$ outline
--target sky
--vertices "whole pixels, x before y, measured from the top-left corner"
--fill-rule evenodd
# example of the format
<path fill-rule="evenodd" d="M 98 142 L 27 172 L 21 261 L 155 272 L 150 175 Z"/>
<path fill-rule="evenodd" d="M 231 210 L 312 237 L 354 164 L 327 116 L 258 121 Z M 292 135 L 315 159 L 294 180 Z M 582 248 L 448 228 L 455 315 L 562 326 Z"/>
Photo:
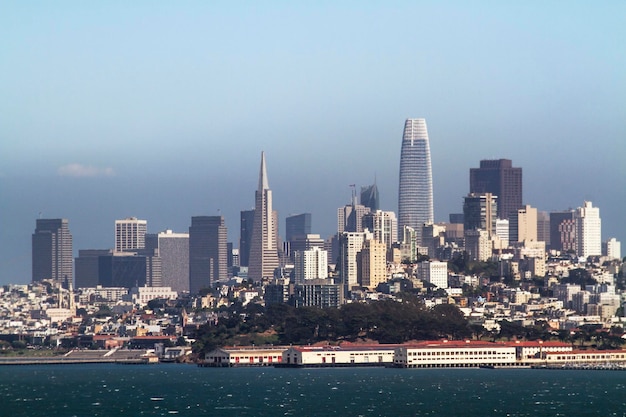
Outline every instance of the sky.
<path fill-rule="evenodd" d="M 361 186 L 378 183 L 382 209 L 397 211 L 398 174 L 402 129 L 406 118 L 426 118 L 430 140 L 434 189 L 435 221 L 447 221 L 449 213 L 461 212 L 463 197 L 469 192 L 469 170 L 483 159 L 507 158 L 523 170 L 524 203 L 548 212 L 580 207 L 586 199 L 600 208 L 603 241 L 615 236 L 626 245 L 626 163 L 626 1 L 472 1 L 337 1 L 301 2 L 273 1 L 196 1 L 167 2 L 139 1 L 0 2 L 0 284 L 31 281 L 31 238 L 37 218 L 68 218 L 75 250 L 113 247 L 114 220 L 133 216 L 147 220 L 149 233 L 169 229 L 186 232 L 194 215 L 224 215 L 231 240 L 238 246 L 240 211 L 253 208 L 261 154 L 265 150 L 270 185 L 282 232 L 286 215 L 312 212 L 312 231 L 326 237 L 335 232 L 337 208 L 350 202 L 350 184 Z"/>

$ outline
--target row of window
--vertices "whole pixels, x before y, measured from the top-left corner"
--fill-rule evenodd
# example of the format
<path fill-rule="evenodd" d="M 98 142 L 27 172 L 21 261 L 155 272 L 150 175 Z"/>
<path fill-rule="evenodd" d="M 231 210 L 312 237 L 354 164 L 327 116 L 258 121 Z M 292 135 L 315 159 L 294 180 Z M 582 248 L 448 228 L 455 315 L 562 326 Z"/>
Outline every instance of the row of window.
<path fill-rule="evenodd" d="M 423 352 L 420 351 L 416 352 L 408 352 L 408 356 L 457 356 L 470 355 L 474 356 L 479 355 L 509 355 L 514 354 L 513 352 L 499 351 L 444 351 L 438 351 L 430 352 L 432 351 Z"/>

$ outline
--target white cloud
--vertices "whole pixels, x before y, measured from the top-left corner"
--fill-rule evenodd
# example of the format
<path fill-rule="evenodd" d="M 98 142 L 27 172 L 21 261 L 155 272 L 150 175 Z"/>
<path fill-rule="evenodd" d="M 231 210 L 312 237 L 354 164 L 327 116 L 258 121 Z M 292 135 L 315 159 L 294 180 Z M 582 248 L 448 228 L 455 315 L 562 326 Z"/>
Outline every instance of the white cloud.
<path fill-rule="evenodd" d="M 107 176 L 111 176 L 115 175 L 114 171 L 111 167 L 101 168 L 87 165 L 83 165 L 78 163 L 72 163 L 59 167 L 57 172 L 60 176 L 79 177 L 88 177 Z"/>

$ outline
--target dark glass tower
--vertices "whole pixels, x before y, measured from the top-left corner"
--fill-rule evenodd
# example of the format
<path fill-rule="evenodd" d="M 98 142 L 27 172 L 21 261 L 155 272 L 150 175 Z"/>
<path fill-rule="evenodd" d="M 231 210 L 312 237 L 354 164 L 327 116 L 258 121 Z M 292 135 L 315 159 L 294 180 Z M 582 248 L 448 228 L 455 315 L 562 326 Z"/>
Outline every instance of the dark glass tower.
<path fill-rule="evenodd" d="M 223 216 L 197 216 L 192 218 L 192 223 L 189 229 L 189 290 L 191 294 L 197 294 L 201 289 L 210 287 L 218 280 L 228 278 L 227 261 L 227 230 Z"/>
<path fill-rule="evenodd" d="M 415 230 L 417 243 L 421 245 L 422 224 L 434 222 L 432 174 L 429 140 L 425 119 L 407 119 L 405 123 L 404 132 L 402 140 L 399 177 L 398 218 L 398 238 L 403 239 L 404 226 L 409 226 Z"/>
<path fill-rule="evenodd" d="M 508 159 L 501 159 L 497 160 L 480 160 L 480 168 L 470 168 L 470 193 L 490 193 L 497 196 L 498 206 L 498 218 L 504 219 L 508 219 L 510 215 L 517 213 L 517 210 L 523 207 L 522 200 L 522 168 L 512 167 L 512 161 Z"/>
<path fill-rule="evenodd" d="M 37 282 L 46 279 L 51 279 L 61 283 L 70 283 L 73 285 L 73 252 L 72 236 L 70 233 L 67 219 L 36 219 L 36 229 L 32 236 L 32 282 Z"/>
<path fill-rule="evenodd" d="M 245 210 L 240 212 L 240 241 L 239 246 L 240 262 L 240 266 L 244 266 L 246 267 L 249 265 L 250 251 L 252 236 L 254 220 L 254 210 Z"/>
<path fill-rule="evenodd" d="M 380 209 L 380 205 L 379 192 L 376 183 L 373 184 L 368 186 L 361 187 L 361 192 L 360 196 L 362 205 L 369 208 L 372 213 Z"/>

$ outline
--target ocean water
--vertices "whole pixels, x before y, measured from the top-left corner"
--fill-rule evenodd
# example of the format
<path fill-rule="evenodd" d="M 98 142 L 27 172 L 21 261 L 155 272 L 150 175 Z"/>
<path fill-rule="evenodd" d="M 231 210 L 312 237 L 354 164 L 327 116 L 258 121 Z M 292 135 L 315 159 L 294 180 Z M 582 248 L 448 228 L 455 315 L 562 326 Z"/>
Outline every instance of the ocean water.
<path fill-rule="evenodd" d="M 441 369 L 336 368 L 332 369 L 218 368 L 200 368 L 190 365 L 138 365 L 87 364 L 83 365 L 0 366 L 0 416 L 269 416 L 563 416 L 626 416 L 626 372 L 608 371 Z"/>

